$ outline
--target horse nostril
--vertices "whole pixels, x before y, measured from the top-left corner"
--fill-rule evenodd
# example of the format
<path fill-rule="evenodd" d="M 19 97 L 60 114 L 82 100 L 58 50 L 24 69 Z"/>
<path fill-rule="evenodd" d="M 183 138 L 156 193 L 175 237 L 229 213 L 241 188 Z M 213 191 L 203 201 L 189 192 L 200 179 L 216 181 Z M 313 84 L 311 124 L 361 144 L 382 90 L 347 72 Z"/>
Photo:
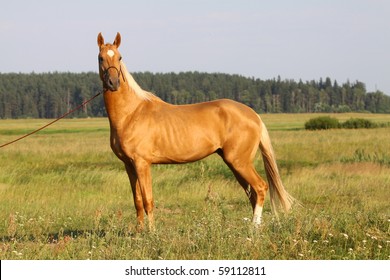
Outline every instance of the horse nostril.
<path fill-rule="evenodd" d="M 112 90 L 117 90 L 119 88 L 120 84 L 120 83 L 119 79 L 115 79 L 109 78 L 107 80 L 107 86 Z"/>

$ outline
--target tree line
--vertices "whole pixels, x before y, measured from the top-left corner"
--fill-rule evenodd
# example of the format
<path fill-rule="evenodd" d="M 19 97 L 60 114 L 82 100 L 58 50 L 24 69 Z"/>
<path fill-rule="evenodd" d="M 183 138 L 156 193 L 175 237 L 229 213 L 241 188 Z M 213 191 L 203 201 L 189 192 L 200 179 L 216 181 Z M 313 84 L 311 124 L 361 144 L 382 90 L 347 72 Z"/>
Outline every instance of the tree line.
<path fill-rule="evenodd" d="M 300 113 L 323 112 L 357 112 L 390 113 L 390 97 L 380 91 L 367 92 L 365 84 L 359 81 L 340 84 L 328 78 L 317 81 L 307 81 L 283 80 L 279 77 L 274 79 L 264 80 L 229 74 L 192 72 L 168 73 L 137 72 L 132 74 L 143 89 L 150 91 L 169 103 L 176 104 L 185 104 L 208 101 L 223 98 L 233 99 L 249 106 L 259 113 Z M 6 73 L 0 75 L 0 118 L 56 118 L 94 95 L 103 88 L 97 73 L 92 72 L 84 73 L 61 73 L 55 72 L 38 74 Z M 98 98 L 73 115 L 73 117 L 95 117 L 106 116 L 103 98 Z"/>

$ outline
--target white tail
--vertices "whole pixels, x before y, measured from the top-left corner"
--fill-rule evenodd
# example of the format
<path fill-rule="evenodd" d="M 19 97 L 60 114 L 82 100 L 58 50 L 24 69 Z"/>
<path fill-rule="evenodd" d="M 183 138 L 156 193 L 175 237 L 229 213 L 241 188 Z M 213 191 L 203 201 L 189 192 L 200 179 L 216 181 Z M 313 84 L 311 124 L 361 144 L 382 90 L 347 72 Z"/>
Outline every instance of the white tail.
<path fill-rule="evenodd" d="M 277 209 L 275 201 L 276 197 L 280 204 L 285 211 L 289 211 L 294 201 L 294 198 L 288 194 L 288 193 L 285 189 L 281 180 L 270 139 L 265 123 L 261 122 L 262 125 L 261 130 L 261 137 L 260 148 L 262 155 L 265 169 L 269 186 L 270 194 L 271 206 L 274 213 L 277 214 Z"/>

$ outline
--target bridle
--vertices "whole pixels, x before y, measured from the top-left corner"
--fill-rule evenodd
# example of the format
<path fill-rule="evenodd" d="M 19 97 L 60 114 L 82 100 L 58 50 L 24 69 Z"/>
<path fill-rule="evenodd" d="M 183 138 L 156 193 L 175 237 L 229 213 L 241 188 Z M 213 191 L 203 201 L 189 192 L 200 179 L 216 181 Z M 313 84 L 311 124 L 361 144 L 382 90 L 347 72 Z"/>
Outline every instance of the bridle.
<path fill-rule="evenodd" d="M 125 77 L 121 68 L 121 66 L 119 67 L 119 71 L 117 67 L 113 66 L 109 66 L 108 68 L 104 70 L 103 74 L 105 77 L 109 75 L 108 71 L 110 71 L 108 70 L 112 68 L 114 69 L 118 72 L 117 73 L 119 79 L 121 74 L 122 74 L 122 77 L 126 82 Z"/>
<path fill-rule="evenodd" d="M 119 68 L 119 69 L 115 66 L 110 66 L 106 69 L 102 69 L 103 73 L 103 76 L 105 80 L 109 76 L 109 72 L 107 71 L 112 68 L 116 70 L 118 79 L 120 78 L 120 76 L 121 74 L 123 79 L 126 83 L 126 79 L 121 67 L 121 64 Z M 101 64 L 100 60 L 99 63 L 100 64 Z"/>

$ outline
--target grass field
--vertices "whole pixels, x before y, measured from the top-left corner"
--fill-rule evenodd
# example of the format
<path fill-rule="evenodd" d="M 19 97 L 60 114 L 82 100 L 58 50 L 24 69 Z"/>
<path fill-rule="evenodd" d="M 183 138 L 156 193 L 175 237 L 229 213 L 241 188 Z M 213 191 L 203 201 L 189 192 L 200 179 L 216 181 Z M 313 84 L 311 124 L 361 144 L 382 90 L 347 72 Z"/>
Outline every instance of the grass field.
<path fill-rule="evenodd" d="M 216 155 L 192 164 L 153 166 L 155 209 L 157 232 L 135 233 L 135 214 L 130 186 L 122 164 L 109 149 L 109 131 L 107 119 L 63 120 L 35 135 L 0 150 L 0 259 L 363 259 L 390 260 L 390 128 L 352 130 L 304 131 L 304 121 L 319 115 L 299 114 L 278 114 L 261 116 L 269 129 L 284 183 L 288 191 L 303 204 L 277 220 L 270 210 L 269 199 L 265 203 L 263 225 L 255 230 L 251 224 L 251 208 L 243 190 L 239 187 L 230 171 Z M 47 123 L 48 120 L 0 120 L 0 145 Z M 358 114 L 339 114 L 331 116 L 343 121 L 352 117 L 361 117 L 377 122 L 390 122 L 390 115 Z M 259 156 L 256 162 L 257 169 L 264 176 L 262 161 Z"/>

